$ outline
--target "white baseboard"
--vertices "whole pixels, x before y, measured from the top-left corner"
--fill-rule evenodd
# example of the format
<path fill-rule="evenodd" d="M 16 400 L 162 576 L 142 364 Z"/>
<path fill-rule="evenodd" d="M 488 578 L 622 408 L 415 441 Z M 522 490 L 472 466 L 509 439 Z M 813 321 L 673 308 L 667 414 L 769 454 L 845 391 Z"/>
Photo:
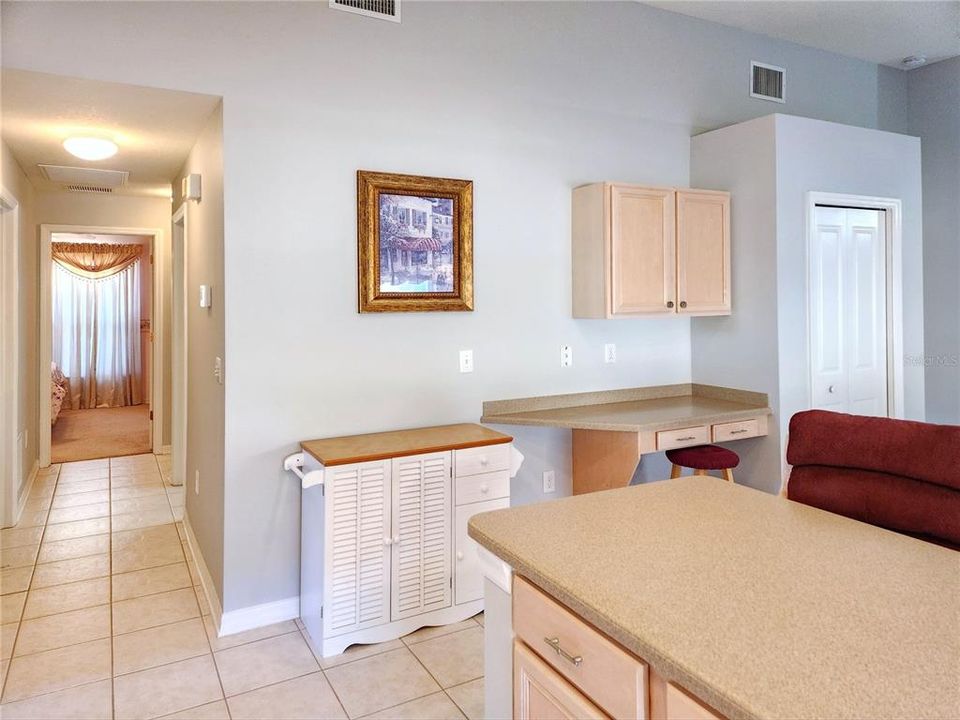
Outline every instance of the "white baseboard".
<path fill-rule="evenodd" d="M 223 613 L 220 628 L 219 635 L 224 636 L 297 618 L 300 614 L 300 599 L 298 595 L 279 600 L 234 610 Z"/>
<path fill-rule="evenodd" d="M 22 513 L 40 469 L 39 460 L 35 459 L 27 481 L 22 492 L 17 500 L 17 506 L 13 520 L 15 525 L 19 523 Z"/>
<path fill-rule="evenodd" d="M 159 449 L 155 454 L 160 455 L 172 455 L 172 445 L 162 445 Z"/>
<path fill-rule="evenodd" d="M 219 629 L 222 621 L 222 605 L 210 572 L 200 551 L 198 543 L 185 508 L 182 520 L 187 537 L 187 543 L 200 578 L 201 586 L 206 596 L 211 612 L 214 627 Z"/>

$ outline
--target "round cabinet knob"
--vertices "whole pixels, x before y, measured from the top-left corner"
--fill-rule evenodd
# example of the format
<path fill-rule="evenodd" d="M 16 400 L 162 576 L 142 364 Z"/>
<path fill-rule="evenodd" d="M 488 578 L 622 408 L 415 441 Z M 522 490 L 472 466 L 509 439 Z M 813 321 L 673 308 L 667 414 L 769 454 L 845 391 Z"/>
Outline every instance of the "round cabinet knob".
<path fill-rule="evenodd" d="M 393 544 L 395 545 L 399 545 L 401 543 L 401 539 L 399 534 L 394 536 L 393 540 Z"/>
<path fill-rule="evenodd" d="M 385 546 L 390 546 L 394 543 L 393 542 L 392 538 L 388 537 L 384 539 L 384 542 Z"/>
<path fill-rule="evenodd" d="M 458 561 L 462 561 L 464 556 L 462 552 L 457 552 L 456 556 Z"/>
<path fill-rule="evenodd" d="M 481 484 L 480 488 L 479 488 L 481 493 L 486 495 L 489 491 L 489 486 L 486 484 Z"/>
<path fill-rule="evenodd" d="M 487 466 L 489 461 L 486 457 L 481 457 L 480 462 L 481 466 Z"/>
<path fill-rule="evenodd" d="M 687 302 L 685 301 L 681 301 L 679 305 L 681 309 L 682 308 L 686 308 L 687 306 Z"/>
<path fill-rule="evenodd" d="M 668 301 L 666 305 L 669 308 L 673 308 L 674 306 L 674 302 L 672 301 Z"/>

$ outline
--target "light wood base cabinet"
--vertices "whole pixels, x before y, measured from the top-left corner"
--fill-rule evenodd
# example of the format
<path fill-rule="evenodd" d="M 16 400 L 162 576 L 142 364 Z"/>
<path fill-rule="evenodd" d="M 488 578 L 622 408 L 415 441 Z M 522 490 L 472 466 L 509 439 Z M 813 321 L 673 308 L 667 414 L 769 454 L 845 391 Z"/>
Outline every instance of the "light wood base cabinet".
<path fill-rule="evenodd" d="M 555 718 L 614 718 L 628 720 L 724 720 L 720 716 L 679 687 L 661 676 L 644 662 L 627 651 L 523 578 L 514 575 L 513 587 L 514 675 L 514 718 L 521 720 L 551 720 Z"/>
<path fill-rule="evenodd" d="M 573 316 L 579 318 L 610 318 L 676 314 L 697 315 L 725 315 L 731 312 L 730 224 L 730 196 L 727 192 L 670 188 L 654 188 L 618 183 L 595 183 L 573 189 L 572 208 Z"/>

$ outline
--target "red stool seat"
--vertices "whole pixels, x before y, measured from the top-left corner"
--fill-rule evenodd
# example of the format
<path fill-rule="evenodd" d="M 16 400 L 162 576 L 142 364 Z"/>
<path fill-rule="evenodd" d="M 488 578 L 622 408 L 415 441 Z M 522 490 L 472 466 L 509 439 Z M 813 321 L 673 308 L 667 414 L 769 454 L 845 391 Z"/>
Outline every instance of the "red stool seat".
<path fill-rule="evenodd" d="M 697 446 L 673 449 L 666 452 L 666 457 L 672 464 L 688 468 L 706 470 L 719 470 L 735 468 L 739 463 L 739 456 L 734 451 L 715 445 L 702 445 Z"/>

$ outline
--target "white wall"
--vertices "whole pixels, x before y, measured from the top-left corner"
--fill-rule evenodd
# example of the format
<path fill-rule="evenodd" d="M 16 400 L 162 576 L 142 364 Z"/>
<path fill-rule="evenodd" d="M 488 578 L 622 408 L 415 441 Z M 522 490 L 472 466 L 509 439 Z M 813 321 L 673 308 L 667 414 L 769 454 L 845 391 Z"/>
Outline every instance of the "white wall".
<path fill-rule="evenodd" d="M 908 75 L 908 111 L 910 132 L 921 137 L 923 152 L 925 348 L 927 419 L 932 422 L 960 424 L 960 285 L 957 280 L 960 275 L 960 57 L 911 71 Z"/>
<path fill-rule="evenodd" d="M 810 408 L 806 280 L 806 252 L 807 192 L 815 191 L 898 199 L 902 201 L 902 280 L 903 354 L 907 357 L 922 355 L 924 346 L 923 261 L 920 155 L 920 140 L 909 136 L 784 115 L 775 115 L 697 136 L 692 143 L 691 180 L 707 188 L 726 188 L 732 192 L 733 315 L 718 322 L 695 318 L 692 327 L 693 380 L 700 382 L 734 386 L 750 380 L 769 393 L 774 414 L 769 437 L 735 445 L 742 458 L 738 481 L 766 490 L 777 491 L 788 438 L 789 419 L 798 411 Z M 924 420 L 924 375 L 922 365 L 904 363 L 904 417 Z"/>
<path fill-rule="evenodd" d="M 16 430 L 18 439 L 27 441 L 23 451 L 20 477 L 15 479 L 18 484 L 18 496 L 25 490 L 29 477 L 39 460 L 38 441 L 38 364 L 39 346 L 37 321 L 39 296 L 38 255 L 34 220 L 36 209 L 34 188 L 4 142 L 0 142 L 0 183 L 18 201 L 19 217 L 18 262 L 19 289 L 18 368 L 19 379 Z"/>
<path fill-rule="evenodd" d="M 186 510 L 205 564 L 210 572 L 220 603 L 223 596 L 223 557 L 225 497 L 224 490 L 224 388 L 213 376 L 214 358 L 225 356 L 224 240 L 222 106 L 218 106 L 201 132 L 184 165 L 174 180 L 174 205 L 179 208 L 182 202 L 179 179 L 191 173 L 201 174 L 202 200 L 186 204 L 187 332 L 187 373 L 188 379 L 186 473 Z M 212 308 L 200 308 L 197 300 L 201 283 L 212 287 Z M 200 475 L 201 493 L 195 491 L 196 473 Z"/>
<path fill-rule="evenodd" d="M 226 368 L 224 477 L 204 480 L 224 483 L 224 606 L 227 611 L 298 594 L 299 487 L 279 469 L 281 458 L 305 438 L 479 418 L 483 399 L 687 381 L 692 376 L 688 320 L 575 321 L 570 318 L 569 212 L 571 186 L 601 179 L 685 185 L 689 178 L 689 135 L 771 112 L 771 104 L 746 96 L 751 58 L 788 67 L 790 99 L 783 111 L 866 126 L 878 124 L 878 70 L 873 65 L 653 9 L 638 3 L 406 3 L 401 26 L 332 11 L 323 3 L 4 3 L 2 60 L 11 67 L 223 95 Z M 355 173 L 358 168 L 468 178 L 475 182 L 476 311 L 469 314 L 361 316 L 356 313 Z M 569 486 L 569 439 L 563 431 L 522 431 L 520 445 L 532 458 L 514 484 L 517 499 L 538 500 L 541 468 L 555 462 L 560 486 Z M 471 376 L 457 373 L 457 350 L 474 348 L 477 369 Z M 557 355 L 560 343 L 573 344 L 575 367 L 561 371 Z M 618 364 L 602 364 L 602 345 L 617 342 Z M 111 37 L 108 45 L 91 46 L 88 37 Z"/>

